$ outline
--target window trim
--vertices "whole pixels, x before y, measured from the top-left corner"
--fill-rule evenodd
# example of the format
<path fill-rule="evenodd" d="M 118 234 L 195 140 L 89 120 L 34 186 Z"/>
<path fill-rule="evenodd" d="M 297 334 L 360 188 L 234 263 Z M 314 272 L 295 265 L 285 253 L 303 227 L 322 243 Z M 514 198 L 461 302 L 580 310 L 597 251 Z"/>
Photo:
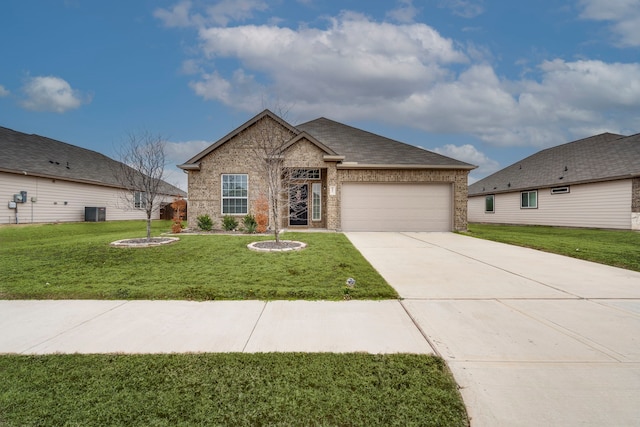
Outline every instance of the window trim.
<path fill-rule="evenodd" d="M 311 199 L 312 203 L 311 210 L 312 210 L 311 221 L 322 221 L 322 184 L 318 182 L 313 182 L 311 191 L 312 195 Z M 315 199 L 317 194 L 317 200 Z M 316 218 L 316 213 L 318 214 Z"/>
<path fill-rule="evenodd" d="M 134 194 L 133 202 L 134 206 L 134 209 L 138 209 L 142 210 L 146 209 L 147 201 L 147 199 L 145 195 L 146 193 L 142 191 L 135 191 Z"/>
<path fill-rule="evenodd" d="M 520 208 L 523 209 L 537 209 L 538 207 L 538 190 L 530 190 L 526 191 L 522 191 L 520 194 Z M 535 206 L 531 206 L 529 205 L 531 200 L 531 194 L 535 194 Z M 524 206 L 523 201 L 523 197 L 526 193 L 527 197 L 527 206 Z"/>
<path fill-rule="evenodd" d="M 221 194 L 220 202 L 221 214 L 224 215 L 240 216 L 247 215 L 249 211 L 249 175 L 245 173 L 222 173 L 220 180 L 220 188 Z M 230 176 L 236 176 L 245 177 L 246 181 L 246 196 L 225 196 L 224 193 L 225 178 Z M 246 207 L 245 212 L 225 212 L 225 200 L 246 200 Z"/>
<path fill-rule="evenodd" d="M 489 195 L 486 195 L 485 198 L 485 213 L 495 213 L 495 195 L 493 194 Z M 490 197 L 491 199 L 492 210 L 488 210 L 487 207 L 488 201 Z"/>

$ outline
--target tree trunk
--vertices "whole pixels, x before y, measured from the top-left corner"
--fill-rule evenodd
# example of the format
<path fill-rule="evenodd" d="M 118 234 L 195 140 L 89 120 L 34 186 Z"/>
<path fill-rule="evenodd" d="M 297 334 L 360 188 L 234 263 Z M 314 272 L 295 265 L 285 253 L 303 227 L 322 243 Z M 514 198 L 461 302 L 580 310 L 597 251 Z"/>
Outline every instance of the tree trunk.
<path fill-rule="evenodd" d="M 151 218 L 149 217 L 147 218 L 146 229 L 146 238 L 147 242 L 150 242 L 151 238 Z"/>

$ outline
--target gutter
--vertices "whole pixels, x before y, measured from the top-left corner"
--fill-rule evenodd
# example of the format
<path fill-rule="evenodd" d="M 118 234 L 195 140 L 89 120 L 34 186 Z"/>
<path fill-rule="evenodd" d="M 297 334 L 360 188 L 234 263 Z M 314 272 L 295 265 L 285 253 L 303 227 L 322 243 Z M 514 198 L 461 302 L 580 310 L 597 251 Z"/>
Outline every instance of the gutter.
<path fill-rule="evenodd" d="M 470 165 L 466 166 L 460 165 L 427 165 L 421 164 L 417 165 L 405 164 L 362 164 L 355 162 L 345 162 L 337 164 L 337 169 L 428 169 L 451 170 L 472 170 L 477 168 L 479 166 Z"/>
<path fill-rule="evenodd" d="M 528 191 L 547 188 L 561 187 L 573 185 L 580 185 L 593 183 L 614 181 L 637 178 L 640 177 L 640 174 L 628 174 L 617 176 L 597 179 L 592 179 L 577 181 L 572 181 L 549 183 L 524 187 L 508 187 L 504 189 L 499 189 L 499 187 L 495 189 L 482 191 L 468 194 L 469 197 L 484 196 L 494 194 L 503 194 L 517 192 Z"/>

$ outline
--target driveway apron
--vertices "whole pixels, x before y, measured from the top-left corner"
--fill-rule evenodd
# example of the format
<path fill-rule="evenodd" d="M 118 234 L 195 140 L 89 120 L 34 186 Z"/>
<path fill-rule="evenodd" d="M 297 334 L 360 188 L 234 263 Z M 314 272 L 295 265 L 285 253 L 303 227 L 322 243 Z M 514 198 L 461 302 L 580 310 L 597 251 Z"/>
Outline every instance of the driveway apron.
<path fill-rule="evenodd" d="M 452 233 L 364 233 L 347 233 L 348 238 L 403 298 L 402 304 L 438 354 L 446 360 L 460 387 L 473 426 L 634 426 L 640 424 L 640 273 Z"/>

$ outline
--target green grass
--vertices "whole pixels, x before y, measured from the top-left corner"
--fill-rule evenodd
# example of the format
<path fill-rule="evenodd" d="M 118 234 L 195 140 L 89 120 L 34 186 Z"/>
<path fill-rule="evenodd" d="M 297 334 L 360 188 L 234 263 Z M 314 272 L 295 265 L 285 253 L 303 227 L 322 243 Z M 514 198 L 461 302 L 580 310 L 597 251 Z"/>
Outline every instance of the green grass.
<path fill-rule="evenodd" d="M 113 248 L 108 243 L 119 239 L 141 237 L 145 234 L 145 221 L 121 221 L 117 222 L 56 224 L 0 227 L 0 253 L 1 265 L 0 298 L 7 299 L 192 299 L 196 300 L 243 299 L 317 299 L 336 300 L 343 299 L 346 279 L 353 276 L 358 283 L 350 292 L 352 299 L 380 299 L 397 298 L 397 294 L 341 233 L 286 233 L 284 239 L 304 241 L 309 246 L 301 251 L 281 253 L 265 253 L 247 250 L 246 245 L 254 240 L 269 240 L 271 236 L 229 235 L 180 235 L 180 241 L 171 245 L 149 248 Z M 153 236 L 170 230 L 170 221 L 153 221 Z"/>
<path fill-rule="evenodd" d="M 146 355 L 96 355 L 0 356 L 0 426 L 277 426 L 468 426 L 466 412 L 456 386 L 442 359 L 428 355 L 306 354 L 295 353 Z"/>
<path fill-rule="evenodd" d="M 468 226 L 470 236 L 536 249 L 636 271 L 640 271 L 640 233 L 631 231 L 551 227 L 545 226 L 525 226 L 478 224 L 473 223 Z"/>

